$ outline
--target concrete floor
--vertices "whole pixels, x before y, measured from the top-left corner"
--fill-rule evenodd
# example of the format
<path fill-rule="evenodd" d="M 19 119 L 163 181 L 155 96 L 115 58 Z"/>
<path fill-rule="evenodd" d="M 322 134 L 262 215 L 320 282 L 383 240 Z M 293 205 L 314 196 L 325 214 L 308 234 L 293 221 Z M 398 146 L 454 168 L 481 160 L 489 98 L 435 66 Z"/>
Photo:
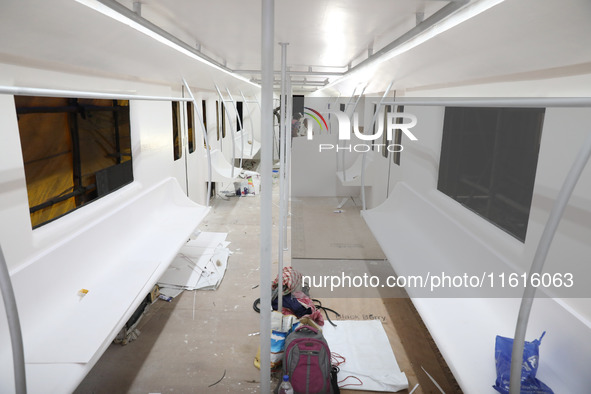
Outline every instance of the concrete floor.
<path fill-rule="evenodd" d="M 77 393 L 259 393 L 259 370 L 254 367 L 253 361 L 259 345 L 259 336 L 251 334 L 259 333 L 259 316 L 252 308 L 253 301 L 259 297 L 259 196 L 212 200 L 212 211 L 199 227 L 201 231 L 227 232 L 232 253 L 224 279 L 217 291 L 185 291 L 170 303 L 160 300 L 151 305 L 138 326 L 141 332 L 139 338 L 126 346 L 112 344 L 78 388 Z M 423 371 L 422 367 L 432 375 L 446 393 L 461 393 L 411 303 L 407 298 L 323 298 L 323 304 L 340 312 L 345 319 L 381 319 L 401 369 L 409 379 L 409 390 L 400 391 L 407 394 L 419 383 L 415 393 L 440 393 Z M 274 204 L 274 245 L 277 246 L 277 221 L 278 207 Z M 319 221 L 329 220 L 333 212 L 327 210 L 327 217 L 317 216 Z M 274 202 L 278 204 L 278 187 L 274 186 Z M 290 264 L 290 258 L 287 252 L 284 263 Z M 275 259 L 273 272 L 278 272 Z M 341 390 L 343 393 L 360 391 Z"/>

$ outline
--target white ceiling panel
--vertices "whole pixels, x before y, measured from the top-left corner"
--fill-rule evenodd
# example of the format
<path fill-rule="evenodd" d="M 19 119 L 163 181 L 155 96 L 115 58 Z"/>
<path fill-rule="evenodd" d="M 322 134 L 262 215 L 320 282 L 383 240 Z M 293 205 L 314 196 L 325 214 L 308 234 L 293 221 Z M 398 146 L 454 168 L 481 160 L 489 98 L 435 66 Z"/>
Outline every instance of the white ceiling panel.
<path fill-rule="evenodd" d="M 334 85 L 334 89 L 349 95 L 357 85 L 369 83 L 367 92 L 380 92 L 394 79 L 394 89 L 419 89 L 423 87 L 456 85 L 476 81 L 500 81 L 543 74 L 590 73 L 591 55 L 591 2 L 587 0 L 506 0 L 498 5 L 379 65 L 364 74 Z M 216 70 L 74 0 L 22 0 L 0 2 L 0 62 L 91 74 L 110 75 L 118 78 L 179 85 L 183 76 L 193 86 L 213 90 L 213 82 L 235 89 L 250 89 L 251 85 L 222 71 Z M 419 14 L 427 18 L 453 2 L 432 0 L 349 0 L 299 1 L 275 0 L 275 70 L 280 71 L 280 42 L 287 42 L 287 63 L 297 81 L 305 80 L 316 85 L 337 79 L 332 73 L 342 73 L 355 66 L 415 26 Z M 208 1 L 202 0 L 141 0 L 141 16 L 217 62 L 249 79 L 260 79 L 261 1 L 233 0 Z M 120 5 L 133 9 L 133 0 L 120 0 Z M 492 0 L 473 0 L 467 7 L 485 3 Z"/>

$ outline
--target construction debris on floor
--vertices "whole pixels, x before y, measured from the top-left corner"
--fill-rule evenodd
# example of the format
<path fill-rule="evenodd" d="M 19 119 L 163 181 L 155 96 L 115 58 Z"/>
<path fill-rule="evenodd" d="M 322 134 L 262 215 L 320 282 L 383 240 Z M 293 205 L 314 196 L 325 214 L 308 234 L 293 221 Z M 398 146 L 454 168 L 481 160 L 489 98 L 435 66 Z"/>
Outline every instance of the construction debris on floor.
<path fill-rule="evenodd" d="M 319 300 L 310 298 L 308 293 L 310 288 L 302 282 L 303 275 L 292 267 L 283 267 L 280 287 L 278 276 L 272 283 L 272 296 L 270 364 L 272 370 L 277 371 L 281 368 L 282 383 L 287 380 L 296 392 L 340 392 L 339 388 L 368 391 L 395 392 L 410 388 L 406 374 L 401 371 L 381 320 L 338 320 L 337 324 L 328 318 L 328 311 L 334 313 L 338 319 L 342 316 L 334 310 L 323 306 Z M 261 367 L 260 349 L 255 358 L 254 364 L 257 368 Z M 282 299 L 282 312 L 277 312 L 279 308 L 275 300 Z M 254 311 L 260 312 L 258 299 L 253 306 Z M 325 312 L 329 324 L 325 324 L 321 311 Z M 314 389 L 310 388 L 313 383 Z"/>
<path fill-rule="evenodd" d="M 227 247 L 230 243 L 226 241 L 227 233 L 205 232 L 199 232 L 180 249 L 178 254 L 159 280 L 160 294 L 166 297 L 175 297 L 185 290 L 216 290 L 223 279 L 227 266 L 227 262 L 231 252 Z"/>

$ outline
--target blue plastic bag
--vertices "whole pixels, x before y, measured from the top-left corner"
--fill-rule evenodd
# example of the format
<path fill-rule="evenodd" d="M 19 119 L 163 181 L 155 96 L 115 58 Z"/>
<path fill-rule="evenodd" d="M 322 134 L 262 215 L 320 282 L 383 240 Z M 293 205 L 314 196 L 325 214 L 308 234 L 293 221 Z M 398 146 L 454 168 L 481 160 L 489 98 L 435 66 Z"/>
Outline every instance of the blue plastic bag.
<path fill-rule="evenodd" d="M 553 391 L 536 377 L 539 360 L 539 346 L 545 333 L 544 331 L 540 338 L 530 342 L 525 341 L 522 367 L 521 382 L 521 394 L 553 394 Z M 509 394 L 511 359 L 513 342 L 512 338 L 497 336 L 495 347 L 495 358 L 497 377 L 493 388 L 499 392 L 505 394 Z"/>

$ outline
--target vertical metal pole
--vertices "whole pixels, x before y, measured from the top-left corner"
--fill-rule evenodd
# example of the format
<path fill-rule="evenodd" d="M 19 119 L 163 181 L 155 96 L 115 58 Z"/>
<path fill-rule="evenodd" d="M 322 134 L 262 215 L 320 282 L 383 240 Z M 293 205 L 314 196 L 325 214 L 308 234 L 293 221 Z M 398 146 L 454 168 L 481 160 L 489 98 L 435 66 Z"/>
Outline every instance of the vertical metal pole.
<path fill-rule="evenodd" d="M 262 79 L 261 102 L 261 183 L 262 187 L 260 213 L 261 222 L 260 247 L 260 300 L 260 387 L 262 393 L 270 393 L 270 351 L 271 329 L 271 292 L 272 238 L 271 234 L 272 228 L 272 174 L 273 118 L 273 87 L 274 71 L 273 66 L 274 50 L 273 46 L 274 36 L 274 0 L 262 0 L 261 11 L 262 16 L 261 39 L 261 69 Z"/>
<path fill-rule="evenodd" d="M 241 150 L 240 163 L 239 167 L 241 168 L 243 167 L 244 145 L 244 132 L 242 122 L 239 115 L 236 102 L 235 101 L 228 88 L 226 86 L 226 90 L 230 99 L 233 105 L 236 115 L 237 129 L 235 134 L 234 132 L 234 139 L 239 130 L 240 132 L 241 130 Z M 243 108 L 245 104 L 243 102 Z"/>
<path fill-rule="evenodd" d="M 15 392 L 19 394 L 26 394 L 26 382 L 25 361 L 22 334 L 16 300 L 6 261 L 3 254 L 1 246 L 0 247 L 0 290 L 4 303 L 8 327 L 10 334 L 13 359 L 13 365 L 15 381 Z"/>
<path fill-rule="evenodd" d="M 337 149 L 336 154 L 336 168 L 337 172 L 341 169 L 342 169 L 344 174 L 345 168 L 344 170 L 344 165 L 342 166 L 339 165 L 339 160 L 341 155 L 339 155 L 339 149 Z M 354 98 L 357 88 L 356 86 L 351 96 L 345 106 L 345 110 L 344 111 L 346 115 L 350 104 Z M 335 137 L 336 141 L 336 146 L 339 147 L 341 143 L 338 133 L 337 133 Z M 346 180 L 345 177 L 344 180 Z M 338 99 L 337 102 L 338 104 Z"/>
<path fill-rule="evenodd" d="M 203 121 L 203 117 L 200 113 L 197 103 L 188 84 L 183 77 L 183 83 L 186 89 L 189 94 L 192 101 L 200 123 L 201 128 L 203 132 L 205 142 L 206 154 L 208 165 L 208 185 L 206 201 L 206 206 L 209 207 L 210 203 L 210 199 L 212 184 L 212 172 L 211 151 L 209 145 L 208 139 L 207 130 Z"/>
<path fill-rule="evenodd" d="M 341 144 L 338 133 L 337 133 L 335 137 L 336 139 L 336 147 L 337 145 L 336 157 L 337 161 L 336 166 L 337 171 L 339 171 L 339 168 L 342 169 L 343 173 L 343 181 L 346 181 L 346 171 L 344 167 L 344 152 L 339 155 L 339 148 Z M 353 91 L 351 96 L 345 106 L 345 114 L 347 114 L 348 109 L 354 97 L 357 90 L 356 86 Z M 342 164 L 339 166 L 339 158 Z M 351 118 L 352 120 L 352 116 L 351 114 Z"/>
<path fill-rule="evenodd" d="M 285 162 L 285 178 L 284 197 L 284 220 L 283 235 L 284 239 L 283 244 L 283 250 L 288 251 L 287 232 L 287 222 L 289 214 L 290 184 L 290 173 L 291 151 L 292 134 L 291 125 L 293 115 L 292 104 L 292 97 L 291 75 L 286 82 L 286 89 L 287 93 L 286 106 L 287 104 L 286 117 Z"/>
<path fill-rule="evenodd" d="M 366 211 L 365 188 L 365 180 L 366 158 L 366 153 L 365 150 L 362 154 L 362 158 L 361 181 L 361 191 L 362 209 Z M 372 119 L 372 122 L 370 126 L 370 130 L 372 130 L 375 123 L 381 107 L 384 100 L 392 86 L 394 81 L 392 81 L 388 86 L 385 92 L 376 108 L 376 110 Z M 386 130 L 382 131 L 386 133 Z M 384 128 L 385 130 L 385 125 Z"/>
<path fill-rule="evenodd" d="M 230 130 L 232 145 L 232 157 L 231 166 L 232 168 L 231 173 L 231 177 L 234 178 L 235 176 L 235 159 L 236 161 L 235 133 L 233 133 L 230 126 Z M 231 126 L 231 119 L 229 111 L 222 94 L 217 84 L 215 86 L 219 96 L 224 110 L 223 112 Z M 222 115 L 222 131 L 226 120 Z M 223 141 L 224 136 L 222 135 L 221 141 Z"/>
<path fill-rule="evenodd" d="M 253 123 L 252 116 L 249 106 L 248 108 L 248 103 L 244 94 L 241 90 L 240 93 L 241 93 L 243 100 L 244 106 L 247 110 L 250 126 L 250 136 L 251 140 L 250 153 L 249 155 L 252 160 L 253 157 L 253 150 L 255 138 L 254 137 L 254 128 Z"/>
<path fill-rule="evenodd" d="M 277 311 L 282 312 L 282 273 L 284 264 L 283 260 L 284 250 L 284 239 L 283 235 L 285 223 L 284 221 L 285 201 L 284 197 L 285 193 L 285 166 L 286 162 L 285 157 L 287 133 L 287 128 L 286 103 L 287 99 L 286 88 L 286 47 L 289 43 L 280 43 L 281 47 L 281 90 L 280 113 L 280 167 L 279 178 L 280 184 L 279 207 L 280 205 L 279 216 L 278 237 L 279 241 L 278 254 L 278 285 L 279 291 Z"/>
<path fill-rule="evenodd" d="M 343 142 L 343 147 L 341 155 L 342 166 L 341 167 L 343 171 L 343 180 L 347 182 L 347 175 L 345 165 L 345 142 Z M 365 85 L 354 104 L 353 108 L 350 116 L 352 121 L 356 109 L 358 105 L 358 104 L 362 97 L 367 86 L 368 85 Z M 345 112 L 347 112 L 350 102 L 349 102 L 346 107 Z M 337 144 L 338 146 L 339 142 L 337 139 Z"/>
<path fill-rule="evenodd" d="M 133 4 L 133 11 L 139 16 L 141 16 L 141 2 L 139 1 L 134 1 Z"/>
<path fill-rule="evenodd" d="M 114 109 L 112 112 L 113 117 L 114 133 L 115 144 L 116 154 L 116 164 L 120 164 L 122 157 L 119 125 L 118 100 L 112 100 L 112 105 Z"/>
<path fill-rule="evenodd" d="M 591 155 L 591 132 L 584 141 L 583 145 L 574 161 L 554 203 L 545 227 L 537 247 L 528 277 L 531 278 L 535 275 L 541 275 L 545 261 L 554 236 L 569 200 L 576 185 Z M 521 390 L 521 376 L 524 346 L 525 336 L 532 306 L 537 287 L 532 286 L 531 281 L 527 281 L 527 283 L 521 303 L 517 321 L 512 351 L 510 381 L 510 394 L 519 394 Z"/>
<path fill-rule="evenodd" d="M 69 127 L 72 145 L 73 182 L 73 190 L 75 193 L 75 205 L 78 206 L 84 201 L 82 179 L 82 168 L 80 146 L 80 140 L 78 122 L 79 107 L 77 111 L 68 113 Z M 68 100 L 68 105 L 77 107 L 79 106 L 78 99 L 72 98 Z"/>
<path fill-rule="evenodd" d="M 394 153 L 388 152 L 387 158 L 388 162 L 388 175 L 387 182 L 386 195 L 386 199 L 388 199 L 389 195 L 390 182 L 391 174 L 391 167 Z M 394 90 L 393 98 L 395 102 L 396 96 L 396 90 Z M 398 106 L 394 106 L 393 108 L 395 108 L 397 113 L 398 111 Z M 396 130 L 396 132 L 401 132 L 398 130 Z M 396 140 L 395 136 L 392 137 Z"/>
<path fill-rule="evenodd" d="M 187 197 L 189 197 L 189 182 L 188 159 L 188 151 L 187 147 L 188 141 L 188 105 L 184 102 L 178 102 L 181 107 L 180 116 L 179 133 L 179 137 L 181 141 L 181 153 L 184 158 L 184 174 L 186 190 Z M 184 85 L 181 89 L 183 98 L 185 95 L 185 90 Z"/>
<path fill-rule="evenodd" d="M 335 111 L 339 111 L 340 109 L 338 103 L 341 95 L 340 91 L 339 93 L 335 99 L 334 104 L 334 109 Z M 330 122 L 329 125 L 329 132 L 331 135 L 332 131 L 332 122 Z M 329 111 L 331 108 L 330 103 L 330 99 L 329 101 L 328 106 Z M 329 115 L 330 117 L 330 114 Z"/>

